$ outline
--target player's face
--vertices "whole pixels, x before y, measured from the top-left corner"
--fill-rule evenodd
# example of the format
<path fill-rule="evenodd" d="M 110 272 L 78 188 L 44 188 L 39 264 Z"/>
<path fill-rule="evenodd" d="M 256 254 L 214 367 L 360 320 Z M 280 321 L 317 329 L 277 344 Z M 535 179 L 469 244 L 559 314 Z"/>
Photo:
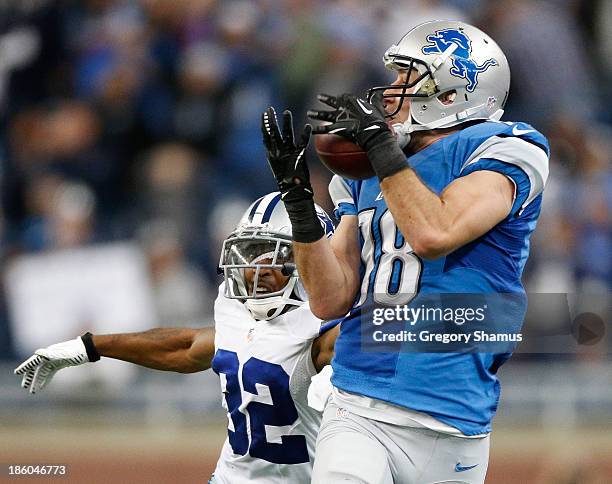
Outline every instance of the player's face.
<path fill-rule="evenodd" d="M 264 294 L 280 291 L 287 284 L 289 277 L 282 274 L 280 270 L 268 268 L 260 268 L 257 289 L 257 294 L 266 295 Z M 245 268 L 245 280 L 247 284 L 248 293 L 252 294 L 254 280 L 256 269 L 252 268 Z M 262 264 L 271 264 L 272 260 L 270 259 L 258 261 Z"/>
<path fill-rule="evenodd" d="M 410 72 L 407 70 L 403 70 L 397 71 L 397 75 L 396 79 L 391 85 L 399 87 L 396 89 L 388 89 L 384 91 L 384 95 L 397 95 L 402 94 L 403 89 L 402 88 L 408 81 L 413 82 L 420 74 L 413 68 Z M 409 119 L 410 107 L 410 98 L 404 98 L 401 108 L 395 115 L 387 120 L 387 121 L 390 126 L 397 123 L 402 123 Z M 384 99 L 385 109 L 387 113 L 393 113 L 397 108 L 400 103 L 402 98 L 398 97 L 386 97 Z M 415 88 L 414 87 L 404 91 L 408 94 L 414 93 Z"/>

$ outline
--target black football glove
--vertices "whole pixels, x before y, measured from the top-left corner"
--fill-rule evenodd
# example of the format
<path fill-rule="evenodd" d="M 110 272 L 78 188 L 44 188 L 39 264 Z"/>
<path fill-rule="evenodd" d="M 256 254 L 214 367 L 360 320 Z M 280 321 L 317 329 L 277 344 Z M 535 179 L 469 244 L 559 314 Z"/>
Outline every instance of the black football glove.
<path fill-rule="evenodd" d="M 318 94 L 318 100 L 334 109 L 330 110 L 309 110 L 307 114 L 312 119 L 329 122 L 330 124 L 314 127 L 313 134 L 336 134 L 357 144 L 366 152 L 374 170 L 380 180 L 392 175 L 408 167 L 405 156 L 400 147 L 394 134 L 388 126 L 385 119 L 386 114 L 383 102 L 383 94 L 379 91 L 372 96 L 370 102 L 351 94 L 343 94 L 337 97 L 324 94 Z"/>
<path fill-rule="evenodd" d="M 382 93 L 377 92 L 369 102 L 362 98 L 351 94 L 343 94 L 337 97 L 324 94 L 318 94 L 318 100 L 334 109 L 332 110 L 309 110 L 307 114 L 312 119 L 330 122 L 331 124 L 314 127 L 313 134 L 337 134 L 357 144 L 367 151 L 378 142 L 394 137 L 385 120 L 386 113 L 384 108 Z"/>
<path fill-rule="evenodd" d="M 288 109 L 283 112 L 283 121 L 282 132 L 279 128 L 274 108 L 270 107 L 262 115 L 262 121 L 261 125 L 264 144 L 266 148 L 268 161 L 277 182 L 282 199 L 292 224 L 292 236 L 294 241 L 307 243 L 317 241 L 325 234 L 317 216 L 313 198 L 313 194 L 308 167 L 305 158 L 305 152 L 311 136 L 312 127 L 306 123 L 298 144 L 295 143 L 292 114 Z"/>
<path fill-rule="evenodd" d="M 305 151 L 310 139 L 312 128 L 309 124 L 305 125 L 304 130 L 300 139 L 299 143 L 295 144 L 292 114 L 288 109 L 283 112 L 283 125 L 282 132 L 280 132 L 274 108 L 270 107 L 262 114 L 262 130 L 263 140 L 267 153 L 267 159 L 278 184 L 283 202 L 290 203 L 294 201 L 312 199 L 313 193 L 307 164 L 305 160 Z"/>

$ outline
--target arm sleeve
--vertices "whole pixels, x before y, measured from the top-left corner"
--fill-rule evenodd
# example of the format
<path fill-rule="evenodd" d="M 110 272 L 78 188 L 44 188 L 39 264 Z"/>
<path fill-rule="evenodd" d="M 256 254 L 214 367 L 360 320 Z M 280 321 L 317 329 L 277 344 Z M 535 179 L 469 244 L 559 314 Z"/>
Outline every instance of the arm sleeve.
<path fill-rule="evenodd" d="M 548 155 L 543 149 L 522 139 L 507 137 L 503 138 L 495 136 L 489 139 L 478 148 L 462 166 L 460 176 L 465 176 L 476 171 L 485 170 L 499 172 L 512 180 L 515 186 L 515 198 L 510 215 L 517 216 L 543 191 L 548 175 Z"/>
<path fill-rule="evenodd" d="M 329 185 L 329 193 L 334 205 L 334 216 L 339 220 L 344 215 L 356 215 L 358 213 L 354 197 L 352 188 L 348 181 L 337 175 L 334 175 Z"/>

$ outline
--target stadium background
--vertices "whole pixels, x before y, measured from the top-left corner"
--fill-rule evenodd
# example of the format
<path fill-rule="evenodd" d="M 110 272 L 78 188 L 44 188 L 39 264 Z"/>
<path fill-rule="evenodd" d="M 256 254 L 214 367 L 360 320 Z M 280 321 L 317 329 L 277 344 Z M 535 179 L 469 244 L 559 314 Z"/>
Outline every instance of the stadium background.
<path fill-rule="evenodd" d="M 0 1 L 0 172 L 2 202 L 0 216 L 0 464 L 68 464 L 70 482 L 204 482 L 212 470 L 226 432 L 215 375 L 207 373 L 186 376 L 142 370 L 109 361 L 64 372 L 44 393 L 32 397 L 21 390 L 11 369 L 35 348 L 74 337 L 83 332 L 128 332 L 158 326 L 208 326 L 218 281 L 216 268 L 220 244 L 251 199 L 275 188 L 264 157 L 259 130 L 259 114 L 269 105 L 292 107 L 299 123 L 318 92 L 358 91 L 390 78 L 381 63 L 382 52 L 412 26 L 432 18 L 460 18 L 480 26 L 496 39 L 508 56 L 513 76 L 506 120 L 527 120 L 551 138 L 551 173 L 524 280 L 530 293 L 590 293 L 606 308 L 612 281 L 612 114 L 612 2 L 601 0 L 308 1 L 304 0 L 63 0 Z M 612 483 L 612 372 L 609 330 L 602 343 L 573 355 L 519 355 L 502 369 L 502 404 L 495 426 L 488 483 Z M 330 174 L 311 157 L 311 169 L 319 204 L 330 209 L 326 186 Z"/>

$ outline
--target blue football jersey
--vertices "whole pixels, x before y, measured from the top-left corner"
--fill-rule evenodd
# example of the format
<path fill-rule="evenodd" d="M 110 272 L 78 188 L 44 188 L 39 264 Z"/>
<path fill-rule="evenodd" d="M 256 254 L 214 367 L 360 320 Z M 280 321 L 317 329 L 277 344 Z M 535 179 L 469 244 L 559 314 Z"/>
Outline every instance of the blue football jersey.
<path fill-rule="evenodd" d="M 543 189 L 548 175 L 549 146 L 545 137 L 528 124 L 487 121 L 466 128 L 441 139 L 406 159 L 422 181 L 438 195 L 454 180 L 479 170 L 495 171 L 507 176 L 515 184 L 515 198 L 510 215 L 487 233 L 444 257 L 433 260 L 423 260 L 414 253 L 398 229 L 386 204 L 376 177 L 361 181 L 345 180 L 335 175 L 330 185 L 330 193 L 335 204 L 336 216 L 358 215 L 362 262 L 360 267 L 361 287 L 352 310 L 342 322 L 333 360 L 333 384 L 338 388 L 428 414 L 470 436 L 490 432 L 500 393 L 497 369 L 510 357 L 509 353 L 424 353 L 403 351 L 365 352 L 361 350 L 363 326 L 372 324 L 359 309 L 375 298 L 377 303 L 392 305 L 403 304 L 418 294 L 516 294 L 521 301 L 517 319 L 520 329 L 526 308 L 526 298 L 520 278 L 529 252 L 529 241 L 540 212 Z"/>

